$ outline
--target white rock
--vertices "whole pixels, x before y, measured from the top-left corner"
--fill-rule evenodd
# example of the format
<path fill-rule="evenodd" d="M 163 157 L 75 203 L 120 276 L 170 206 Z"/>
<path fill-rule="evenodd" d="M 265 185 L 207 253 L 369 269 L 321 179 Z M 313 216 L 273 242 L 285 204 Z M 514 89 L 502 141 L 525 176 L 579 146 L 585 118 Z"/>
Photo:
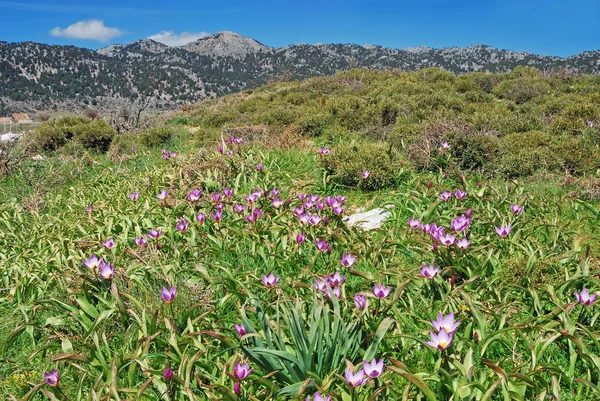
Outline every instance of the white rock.
<path fill-rule="evenodd" d="M 44 161 L 44 157 L 38 154 L 38 155 L 33 156 L 31 159 L 35 161 Z"/>
<path fill-rule="evenodd" d="M 0 141 L 9 142 L 15 141 L 17 139 L 23 136 L 22 134 L 17 134 L 10 132 L 7 133 L 2 135 L 0 135 Z"/>
<path fill-rule="evenodd" d="M 361 213 L 356 213 L 347 217 L 343 220 L 350 226 L 357 227 L 366 230 L 371 230 L 380 228 L 383 223 L 387 218 L 391 217 L 392 213 L 388 210 L 383 208 L 377 208 Z M 392 206 L 385 206 L 390 208 L 394 206 Z"/>

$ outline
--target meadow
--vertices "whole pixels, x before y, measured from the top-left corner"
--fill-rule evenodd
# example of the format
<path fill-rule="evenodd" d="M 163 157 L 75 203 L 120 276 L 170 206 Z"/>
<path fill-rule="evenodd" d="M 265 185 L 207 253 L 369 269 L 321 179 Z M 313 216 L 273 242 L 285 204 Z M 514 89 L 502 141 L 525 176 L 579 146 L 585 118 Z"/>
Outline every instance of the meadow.
<path fill-rule="evenodd" d="M 437 69 L 412 73 L 352 71 L 306 81 L 278 83 L 193 106 L 153 121 L 153 128 L 118 135 L 97 120 L 67 118 L 43 124 L 12 150 L 15 156 L 44 152 L 45 162 L 21 159 L 3 172 L 0 199 L 0 398 L 26 400 L 378 400 L 596 400 L 600 398 L 600 311 L 595 297 L 600 290 L 600 105 L 598 77 L 543 74 L 526 68 L 507 74 L 470 74 L 458 77 Z M 386 207 L 392 215 L 379 230 L 366 231 L 346 225 L 343 218 L 362 208 Z"/>

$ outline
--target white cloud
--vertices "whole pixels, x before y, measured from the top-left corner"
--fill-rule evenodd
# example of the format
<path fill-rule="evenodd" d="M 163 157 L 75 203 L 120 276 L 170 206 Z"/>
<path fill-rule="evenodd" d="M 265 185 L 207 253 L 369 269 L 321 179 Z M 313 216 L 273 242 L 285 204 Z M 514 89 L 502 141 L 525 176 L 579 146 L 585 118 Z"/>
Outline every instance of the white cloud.
<path fill-rule="evenodd" d="M 207 36 L 210 34 L 206 32 L 184 32 L 177 34 L 173 31 L 162 31 L 158 33 L 150 36 L 147 38 L 160 42 L 169 46 L 181 46 Z"/>
<path fill-rule="evenodd" d="M 125 33 L 117 28 L 105 27 L 103 20 L 92 20 L 80 21 L 65 28 L 56 27 L 50 31 L 51 36 L 92 40 L 103 42 L 107 42 L 111 39 L 121 36 Z"/>

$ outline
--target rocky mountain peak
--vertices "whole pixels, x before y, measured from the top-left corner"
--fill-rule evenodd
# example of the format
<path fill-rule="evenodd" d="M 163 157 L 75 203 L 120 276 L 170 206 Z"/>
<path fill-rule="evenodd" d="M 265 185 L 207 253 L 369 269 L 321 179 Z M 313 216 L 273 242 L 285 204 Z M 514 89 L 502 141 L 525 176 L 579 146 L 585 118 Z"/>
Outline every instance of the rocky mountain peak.
<path fill-rule="evenodd" d="M 226 57 L 243 58 L 249 54 L 254 53 L 267 51 L 272 48 L 266 46 L 252 38 L 246 37 L 237 33 L 229 31 L 221 31 L 216 33 L 199 39 L 181 47 L 185 50 L 209 57 Z"/>

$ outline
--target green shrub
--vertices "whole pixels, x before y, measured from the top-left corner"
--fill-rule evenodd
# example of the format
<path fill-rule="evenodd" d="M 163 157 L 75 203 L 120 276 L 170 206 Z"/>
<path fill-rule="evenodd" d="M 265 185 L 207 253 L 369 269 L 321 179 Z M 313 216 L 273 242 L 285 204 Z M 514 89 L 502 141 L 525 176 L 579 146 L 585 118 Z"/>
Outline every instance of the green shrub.
<path fill-rule="evenodd" d="M 465 75 L 461 77 L 464 80 L 472 81 L 474 85 L 482 91 L 486 93 L 491 93 L 493 89 L 501 80 L 500 76 L 498 74 L 494 74 L 477 72 Z"/>
<path fill-rule="evenodd" d="M 138 135 L 128 134 L 121 134 L 114 137 L 108 152 L 111 155 L 117 156 L 115 155 L 131 154 L 131 146 L 137 147 L 140 141 L 140 137 Z"/>
<path fill-rule="evenodd" d="M 75 128 L 73 140 L 78 142 L 85 148 L 94 150 L 98 152 L 106 152 L 109 148 L 115 133 L 115 132 L 109 124 L 102 120 L 93 120 L 77 125 Z"/>
<path fill-rule="evenodd" d="M 254 123 L 259 124 L 266 124 L 283 127 L 294 123 L 297 119 L 299 115 L 295 108 L 291 108 L 290 105 L 277 105 L 275 106 L 268 106 L 262 109 L 260 113 L 256 114 L 255 118 L 253 120 Z"/>
<path fill-rule="evenodd" d="M 551 129 L 555 134 L 570 133 L 574 133 L 586 129 L 588 121 L 600 120 L 600 105 L 589 103 L 573 103 L 563 109 L 559 116 L 551 122 Z"/>
<path fill-rule="evenodd" d="M 462 169 L 479 170 L 490 170 L 489 164 L 496 159 L 499 146 L 499 138 L 492 132 L 476 131 L 466 125 L 463 129 L 455 129 L 451 130 L 444 135 L 443 139 L 452 145 L 451 152 L 457 163 Z"/>
<path fill-rule="evenodd" d="M 81 157 L 86 154 L 86 150 L 82 144 L 76 141 L 69 141 L 62 147 L 61 152 L 64 155 L 72 156 L 77 157 Z"/>
<path fill-rule="evenodd" d="M 144 131 L 139 134 L 140 142 L 144 145 L 151 148 L 161 146 L 165 144 L 172 138 L 175 133 L 175 129 L 170 126 L 160 126 L 151 128 Z"/>
<path fill-rule="evenodd" d="M 591 172 L 596 171 L 600 166 L 600 151 L 597 145 L 589 143 L 584 136 L 578 136 L 565 135 L 561 136 L 553 136 L 550 145 L 550 152 L 555 155 L 561 161 L 560 169 L 571 173 L 577 175 L 590 171 Z"/>
<path fill-rule="evenodd" d="M 191 117 L 174 117 L 176 118 L 172 118 L 169 122 L 174 125 L 187 125 L 190 123 L 191 119 Z"/>
<path fill-rule="evenodd" d="M 346 144 L 335 148 L 330 155 L 322 158 L 322 165 L 332 176 L 333 181 L 344 186 L 361 188 L 365 190 L 377 190 L 394 186 L 399 181 L 401 169 L 400 170 L 401 162 L 398 153 L 394 151 L 392 147 L 384 143 L 356 143 Z M 362 179 L 362 172 L 367 169 L 371 175 L 366 179 Z"/>
<path fill-rule="evenodd" d="M 468 92 L 475 91 L 479 92 L 481 89 L 474 80 L 470 79 L 469 76 L 459 76 L 455 82 L 455 87 L 456 91 L 460 93 L 464 93 Z"/>
<path fill-rule="evenodd" d="M 574 174 L 579 174 L 597 169 L 600 165 L 600 153 L 598 149 L 598 145 L 582 136 L 562 135 L 558 136 L 539 131 L 511 134 L 502 138 L 497 165 L 497 171 L 506 176 L 510 177 L 529 176 L 539 171 L 560 172 L 567 171 Z"/>
<path fill-rule="evenodd" d="M 495 86 L 492 92 L 498 97 L 510 100 L 518 104 L 524 103 L 549 92 L 551 88 L 548 82 L 540 78 L 515 78 L 517 79 L 506 80 Z"/>
<path fill-rule="evenodd" d="M 298 127 L 300 133 L 307 136 L 314 137 L 321 136 L 324 132 L 331 119 L 330 115 L 326 113 L 310 113 L 310 114 L 300 117 L 297 123 Z"/>
<path fill-rule="evenodd" d="M 421 70 L 417 72 L 418 79 L 424 82 L 433 83 L 440 83 L 445 82 L 452 83 L 456 80 L 456 76 L 451 72 L 446 71 L 440 68 L 427 68 Z"/>
<path fill-rule="evenodd" d="M 366 100 L 356 95 L 353 95 L 340 98 L 335 98 L 328 102 L 328 108 L 330 113 L 339 125 L 350 130 L 356 131 L 374 123 L 375 118 L 374 117 L 377 113 L 374 107 L 370 108 Z"/>
<path fill-rule="evenodd" d="M 228 123 L 239 121 L 241 116 L 237 111 L 227 108 L 214 111 L 210 109 L 201 119 L 200 124 L 194 124 L 199 125 L 211 127 L 215 127 L 219 128 Z"/>
<path fill-rule="evenodd" d="M 533 113 L 523 112 L 519 112 L 517 113 L 513 113 L 504 118 L 500 121 L 500 129 L 502 132 L 507 134 L 524 132 L 541 130 L 544 126 L 543 122 L 537 117 Z"/>
<path fill-rule="evenodd" d="M 550 138 L 548 134 L 542 131 L 532 131 L 530 132 L 509 134 L 502 139 L 499 148 L 499 156 L 495 166 L 497 172 L 510 178 L 515 177 L 528 176 L 540 170 L 553 171 L 557 170 L 561 165 L 560 158 L 550 150 Z"/>
<path fill-rule="evenodd" d="M 59 120 L 44 122 L 36 129 L 32 135 L 32 145 L 36 150 L 47 151 L 55 151 L 61 148 L 71 141 L 76 141 L 85 148 L 101 152 L 105 152 L 109 147 L 115 132 L 107 123 L 102 120 L 91 120 L 80 117 L 64 117 Z"/>

